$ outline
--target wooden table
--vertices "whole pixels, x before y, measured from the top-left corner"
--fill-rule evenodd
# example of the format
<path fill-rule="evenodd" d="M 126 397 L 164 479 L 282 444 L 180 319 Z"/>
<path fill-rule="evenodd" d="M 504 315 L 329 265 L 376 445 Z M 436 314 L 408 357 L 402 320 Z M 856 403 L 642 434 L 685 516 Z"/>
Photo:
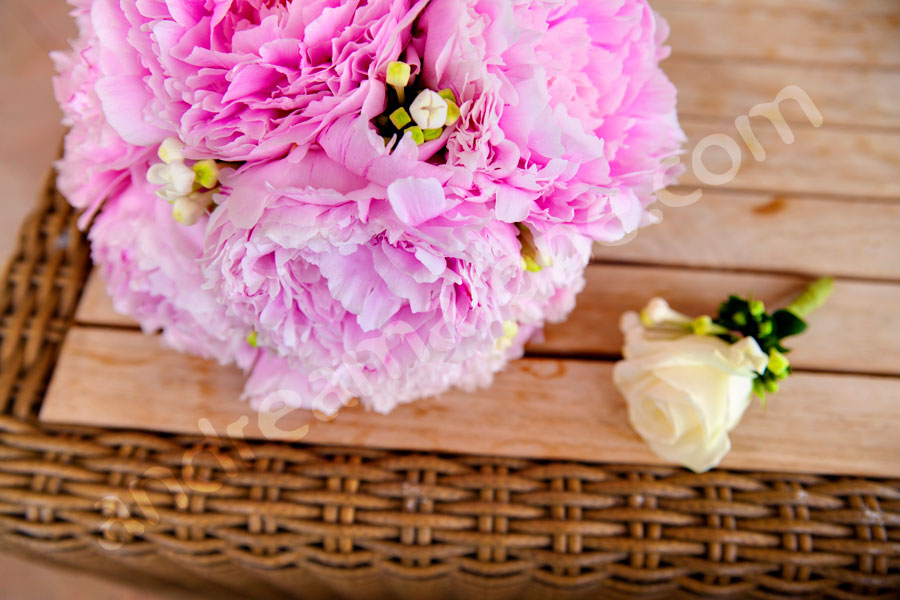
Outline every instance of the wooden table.
<path fill-rule="evenodd" d="M 487 391 L 475 395 L 453 392 L 378 416 L 350 406 L 331 422 L 296 413 L 284 417 L 275 436 L 237 400 L 243 377 L 235 371 L 174 354 L 112 311 L 98 279 L 89 279 L 76 310 L 85 250 L 56 196 L 25 232 L 23 248 L 8 272 L 0 344 L 0 389 L 8 399 L 0 423 L 0 543 L 88 568 L 252 595 L 553 597 L 718 594 L 792 597 L 828 594 L 846 599 L 900 590 L 900 317 L 900 3 L 886 0 L 658 0 L 654 4 L 671 23 L 673 55 L 664 66 L 679 88 L 682 123 L 690 138 L 679 194 L 699 189 L 703 197 L 691 206 L 660 206 L 664 221 L 622 246 L 597 248 L 577 310 L 568 322 L 553 327 Z M 836 277 L 834 298 L 812 317 L 810 332 L 792 342 L 796 373 L 764 411 L 755 404 L 732 437 L 734 447 L 722 470 L 696 476 L 665 464 L 647 450 L 625 421 L 624 404 L 610 384 L 610 369 L 621 347 L 617 316 L 659 294 L 687 314 L 711 313 L 727 292 L 752 293 L 772 307 L 786 301 L 809 280 L 826 273 Z M 766 118 L 749 119 L 756 141 L 747 146 L 735 123 L 790 85 L 805 90 L 824 119 L 819 128 L 791 100 L 780 104 L 794 141 L 788 145 Z M 689 151 L 714 133 L 729 136 L 742 151 L 735 178 L 720 186 L 703 185 Z M 703 154 L 703 165 L 720 174 L 732 166 L 726 155 L 713 149 Z M 120 550 L 103 546 L 116 538 L 107 526 L 114 519 L 125 531 Z"/>
<path fill-rule="evenodd" d="M 849 14 L 834 2 L 812 0 L 783 8 L 776 2 L 658 1 L 672 28 L 673 57 L 664 65 L 680 90 L 681 119 L 690 139 L 678 198 L 698 191 L 701 199 L 690 205 L 658 204 L 663 222 L 622 245 L 597 247 L 577 309 L 566 323 L 547 327 L 545 341 L 530 344 L 529 357 L 512 365 L 489 390 L 475 394 L 452 393 L 399 408 L 386 417 L 353 406 L 327 422 L 301 410 L 283 417 L 278 428 L 269 427 L 238 399 L 242 374 L 168 351 L 112 310 L 98 277 L 90 280 L 41 415 L 46 421 L 198 434 L 213 432 L 247 437 L 393 448 L 648 464 L 660 463 L 628 426 L 624 403 L 610 383 L 611 364 L 621 350 L 618 316 L 661 294 L 687 314 L 712 314 L 728 293 L 750 293 L 774 306 L 788 301 L 810 277 L 830 274 L 838 278 L 832 301 L 812 318 L 810 333 L 792 341 L 795 373 L 765 410 L 757 402 L 733 436 L 734 446 L 725 467 L 890 476 L 900 476 L 900 378 L 900 159 L 900 10 L 895 2 L 867 0 Z M 742 153 L 735 163 L 720 149 L 692 152 L 698 141 L 726 135 Z M 752 116 L 767 102 L 783 113 L 785 133 L 776 130 L 777 117 Z M 714 187 L 693 161 L 712 173 L 735 172 L 734 178 Z M 742 135 L 734 122 L 741 117 L 751 128 Z"/>

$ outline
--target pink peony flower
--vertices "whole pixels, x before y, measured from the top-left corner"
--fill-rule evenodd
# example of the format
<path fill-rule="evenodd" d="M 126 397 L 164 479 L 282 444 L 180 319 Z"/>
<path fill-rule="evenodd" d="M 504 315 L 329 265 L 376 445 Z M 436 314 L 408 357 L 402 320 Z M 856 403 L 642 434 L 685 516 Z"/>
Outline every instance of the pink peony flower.
<path fill-rule="evenodd" d="M 164 343 L 178 350 L 214 359 L 224 364 L 236 363 L 245 369 L 252 364 L 259 352 L 246 343 L 246 328 L 237 320 L 227 317 L 225 307 L 218 303 L 213 293 L 205 288 L 199 262 L 203 245 L 205 221 L 188 228 L 173 221 L 169 205 L 155 196 L 154 187 L 146 182 L 146 166 L 134 165 L 125 188 L 105 202 L 90 231 L 92 258 L 103 276 L 117 311 L 135 317 L 147 333 L 162 331 Z"/>
<path fill-rule="evenodd" d="M 643 208 L 652 202 L 653 178 L 662 160 L 678 151 L 684 139 L 675 115 L 675 90 L 656 65 L 668 52 L 660 45 L 666 34 L 665 25 L 642 0 L 610 0 L 555 2 L 537 0 L 515 4 L 468 0 L 432 0 L 424 12 L 419 28 L 424 32 L 411 40 L 423 60 L 422 73 L 429 88 L 453 88 L 460 100 L 461 120 L 447 142 L 447 163 L 472 171 L 475 185 L 495 196 L 497 217 L 508 222 L 569 224 L 578 232 L 600 241 L 615 241 L 650 220 Z"/>
<path fill-rule="evenodd" d="M 131 165 L 144 161 L 151 151 L 125 142 L 110 123 L 99 96 L 98 84 L 105 74 L 100 58 L 104 47 L 92 24 L 90 0 L 77 0 L 73 12 L 80 34 L 70 53 L 54 52 L 51 56 L 59 74 L 54 80 L 55 95 L 64 113 L 63 124 L 71 128 L 65 139 L 64 158 L 57 163 L 59 189 L 75 207 L 85 209 L 80 223 L 86 227 L 104 200 L 128 186 Z"/>
<path fill-rule="evenodd" d="M 165 2 L 122 2 L 119 10 L 108 0 L 95 0 L 94 12 L 103 14 L 95 19 L 104 47 L 115 52 L 127 72 L 101 81 L 108 118 L 123 138 L 139 145 L 157 143 L 172 133 L 186 143 L 188 157 L 235 161 L 260 160 L 283 157 L 292 147 L 311 145 L 322 128 L 344 114 L 357 112 L 367 103 L 380 102 L 384 95 L 374 77 L 380 68 L 407 43 L 409 28 L 427 1 L 376 0 L 363 4 L 330 0 L 271 2 L 260 0 L 215 0 L 205 3 L 188 0 Z"/>
<path fill-rule="evenodd" d="M 489 375 L 504 364 L 509 346 L 498 345 L 508 321 L 539 325 L 544 319 L 542 308 L 558 290 L 548 277 L 544 286 L 525 289 L 531 280 L 523 275 L 516 227 L 490 218 L 486 205 L 451 196 L 437 179 L 408 177 L 383 187 L 351 173 L 320 151 L 310 151 L 299 164 L 304 168 L 285 170 L 280 162 L 224 176 L 231 188 L 227 202 L 214 213 L 208 229 L 204 275 L 224 306 L 256 333 L 259 344 L 283 357 L 282 367 L 315 372 L 343 391 L 343 395 L 360 397 L 366 404 L 386 413 L 398 403 L 443 391 L 448 387 L 489 381 Z M 584 260 L 577 260 L 569 271 L 580 281 Z M 518 339 L 514 351 L 520 354 L 525 339 Z"/>
<path fill-rule="evenodd" d="M 675 115 L 675 91 L 658 67 L 666 27 L 642 0 L 531 0 L 513 3 L 478 0 L 269 1 L 265 0 L 78 0 L 75 9 L 82 33 L 72 53 L 58 56 L 57 95 L 71 125 L 59 183 L 74 205 L 87 208 L 84 224 L 103 206 L 91 231 L 95 260 L 108 278 L 116 305 L 178 349 L 237 363 L 251 372 L 244 395 L 260 408 L 272 401 L 332 413 L 354 396 L 378 411 L 455 386 L 471 389 L 486 384 L 545 322 L 563 319 L 573 307 L 594 241 L 614 241 L 648 222 L 655 173 L 684 140 Z"/>

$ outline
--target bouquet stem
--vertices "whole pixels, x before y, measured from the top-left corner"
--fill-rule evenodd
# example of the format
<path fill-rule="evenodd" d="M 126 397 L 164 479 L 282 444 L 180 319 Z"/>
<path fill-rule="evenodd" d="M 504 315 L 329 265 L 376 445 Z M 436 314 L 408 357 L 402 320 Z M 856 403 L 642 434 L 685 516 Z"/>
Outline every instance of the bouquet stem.
<path fill-rule="evenodd" d="M 801 318 L 805 317 L 823 304 L 831 294 L 833 289 L 833 278 L 829 277 L 819 279 L 811 284 L 794 300 L 784 309 Z"/>

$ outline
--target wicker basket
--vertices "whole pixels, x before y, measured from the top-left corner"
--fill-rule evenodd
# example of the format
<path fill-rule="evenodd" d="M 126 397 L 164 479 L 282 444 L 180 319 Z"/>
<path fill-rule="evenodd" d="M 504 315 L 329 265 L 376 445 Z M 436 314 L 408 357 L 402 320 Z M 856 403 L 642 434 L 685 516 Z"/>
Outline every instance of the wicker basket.
<path fill-rule="evenodd" d="M 87 243 L 77 229 L 75 214 L 50 184 L 39 208 L 22 229 L 18 250 L 7 267 L 0 297 L 0 392 L 4 401 L 0 424 L 0 545 L 6 550 L 147 585 L 177 585 L 224 597 L 381 598 L 440 598 L 723 597 L 900 597 L 900 481 L 768 473 L 709 472 L 700 476 L 672 468 L 546 462 L 461 455 L 426 455 L 365 449 L 229 441 L 97 429 L 48 427 L 36 422 L 42 397 L 90 267 Z"/>

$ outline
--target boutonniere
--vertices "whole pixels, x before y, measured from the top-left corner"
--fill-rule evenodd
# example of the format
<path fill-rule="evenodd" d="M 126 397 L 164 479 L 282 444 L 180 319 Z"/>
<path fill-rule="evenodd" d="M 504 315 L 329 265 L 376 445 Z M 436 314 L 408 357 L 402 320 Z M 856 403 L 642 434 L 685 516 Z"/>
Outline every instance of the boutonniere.
<path fill-rule="evenodd" d="M 613 375 L 615 384 L 626 398 L 631 425 L 659 456 L 700 472 L 716 467 L 730 449 L 729 432 L 736 427 L 755 394 L 765 403 L 767 396 L 778 391 L 780 382 L 791 374 L 788 350 L 783 344 L 783 339 L 802 333 L 807 327 L 806 316 L 826 300 L 832 289 L 832 278 L 823 278 L 810 285 L 790 305 L 769 313 L 762 301 L 733 295 L 720 305 L 718 315 L 692 318 L 675 311 L 661 298 L 653 298 L 640 313 L 630 312 L 623 315 L 620 325 L 625 338 L 624 359 L 616 364 Z"/>

